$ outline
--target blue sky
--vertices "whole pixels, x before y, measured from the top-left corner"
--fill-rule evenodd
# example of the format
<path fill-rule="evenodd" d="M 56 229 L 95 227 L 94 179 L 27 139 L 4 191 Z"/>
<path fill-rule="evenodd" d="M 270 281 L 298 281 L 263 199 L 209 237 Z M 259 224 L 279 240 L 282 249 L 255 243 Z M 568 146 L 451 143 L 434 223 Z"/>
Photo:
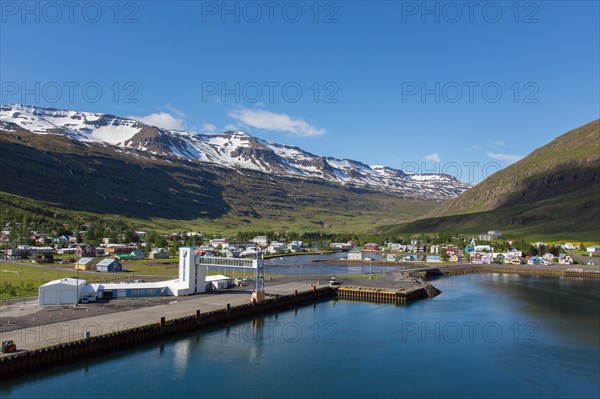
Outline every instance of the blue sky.
<path fill-rule="evenodd" d="M 21 103 L 132 116 L 156 125 L 211 133 L 235 128 L 268 140 L 295 145 L 314 153 L 404 169 L 409 172 L 447 172 L 469 182 L 476 182 L 565 132 L 599 117 L 600 9 L 597 1 L 477 2 L 289 2 L 285 1 L 263 2 L 76 2 L 70 7 L 61 2 L 5 2 L 1 2 L 0 69 L 2 103 Z"/>

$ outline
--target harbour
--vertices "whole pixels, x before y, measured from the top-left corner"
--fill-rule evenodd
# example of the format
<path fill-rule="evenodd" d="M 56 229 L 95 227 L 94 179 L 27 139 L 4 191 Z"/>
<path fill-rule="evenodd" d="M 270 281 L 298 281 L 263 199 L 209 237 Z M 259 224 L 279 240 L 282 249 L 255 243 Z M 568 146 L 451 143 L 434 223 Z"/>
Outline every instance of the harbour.
<path fill-rule="evenodd" d="M 116 353 L 110 352 L 31 375 L 24 374 L 3 382 L 0 392 L 5 398 L 41 397 L 79 397 L 84 389 L 87 395 L 119 397 L 190 397 L 204 391 L 212 397 L 364 397 L 376 395 L 380 397 L 540 397 L 597 397 L 600 388 L 597 376 L 600 371 L 597 361 L 600 355 L 597 281 L 577 279 L 495 273 L 434 278 L 431 282 L 443 292 L 434 298 L 404 303 L 378 303 L 326 298 L 298 306 L 236 320 L 127 347 Z M 130 371 L 134 369 L 137 382 L 131 385 Z M 43 388 L 52 383 L 52 393 Z M 101 383 L 110 378 L 111 384 Z"/>

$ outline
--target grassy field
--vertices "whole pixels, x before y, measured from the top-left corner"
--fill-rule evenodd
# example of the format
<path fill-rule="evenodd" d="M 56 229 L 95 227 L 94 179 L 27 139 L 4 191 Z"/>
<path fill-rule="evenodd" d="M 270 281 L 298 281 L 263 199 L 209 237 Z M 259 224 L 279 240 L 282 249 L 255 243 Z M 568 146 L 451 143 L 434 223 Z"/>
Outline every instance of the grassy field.
<path fill-rule="evenodd" d="M 71 277 L 76 278 L 77 274 L 76 270 L 69 271 L 56 269 L 64 269 L 73 265 L 60 265 L 56 264 L 44 265 L 25 263 L 21 264 L 9 263 L 1 263 L 0 268 L 0 300 L 37 296 L 39 286 L 53 280 Z M 156 276 L 162 279 L 175 279 L 178 275 L 178 264 L 176 258 L 157 260 L 144 260 L 124 262 L 127 272 L 102 274 L 91 271 L 79 271 L 79 278 L 85 280 L 89 283 L 97 283 L 124 280 L 147 276 Z M 242 277 L 249 277 L 254 279 L 255 275 L 254 271 L 228 268 L 222 268 L 207 271 L 207 275 L 225 274 L 233 278 Z M 265 273 L 265 279 L 281 277 L 275 274 Z"/>
<path fill-rule="evenodd" d="M 0 264 L 0 299 L 9 299 L 13 298 L 37 296 L 39 286 L 53 280 L 71 277 L 75 278 L 77 274 L 75 270 L 69 272 L 65 271 L 61 271 L 49 266 L 36 267 L 28 265 L 4 264 Z M 88 274 L 80 272 L 79 277 L 85 279 L 89 282 L 99 282 L 103 280 L 103 276 L 98 276 L 94 278 L 90 278 Z"/>

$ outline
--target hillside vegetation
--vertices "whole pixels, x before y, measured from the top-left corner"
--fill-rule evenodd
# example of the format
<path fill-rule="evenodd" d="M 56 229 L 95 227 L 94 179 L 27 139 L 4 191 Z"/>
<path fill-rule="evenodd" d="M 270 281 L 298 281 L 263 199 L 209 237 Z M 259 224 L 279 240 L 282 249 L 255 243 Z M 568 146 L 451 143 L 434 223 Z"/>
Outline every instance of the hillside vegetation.
<path fill-rule="evenodd" d="M 596 120 L 566 133 L 536 150 L 520 161 L 496 173 L 454 199 L 449 200 L 420 220 L 398 226 L 389 226 L 382 231 L 395 232 L 459 231 L 465 233 L 480 233 L 492 229 L 501 229 L 518 236 L 583 239 L 600 241 L 600 131 L 600 120 Z"/>

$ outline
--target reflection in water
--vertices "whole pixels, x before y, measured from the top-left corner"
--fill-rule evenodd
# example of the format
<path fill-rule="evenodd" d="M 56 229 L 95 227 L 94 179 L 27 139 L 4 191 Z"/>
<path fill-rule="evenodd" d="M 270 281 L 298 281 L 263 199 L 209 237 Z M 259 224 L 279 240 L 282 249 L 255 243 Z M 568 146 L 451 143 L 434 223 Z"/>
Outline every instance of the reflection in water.
<path fill-rule="evenodd" d="M 189 359 L 191 355 L 192 351 L 192 346 L 195 341 L 189 339 L 179 340 L 175 343 L 173 351 L 174 353 L 173 361 L 174 373 L 174 377 L 177 381 L 182 378 L 189 364 Z"/>

